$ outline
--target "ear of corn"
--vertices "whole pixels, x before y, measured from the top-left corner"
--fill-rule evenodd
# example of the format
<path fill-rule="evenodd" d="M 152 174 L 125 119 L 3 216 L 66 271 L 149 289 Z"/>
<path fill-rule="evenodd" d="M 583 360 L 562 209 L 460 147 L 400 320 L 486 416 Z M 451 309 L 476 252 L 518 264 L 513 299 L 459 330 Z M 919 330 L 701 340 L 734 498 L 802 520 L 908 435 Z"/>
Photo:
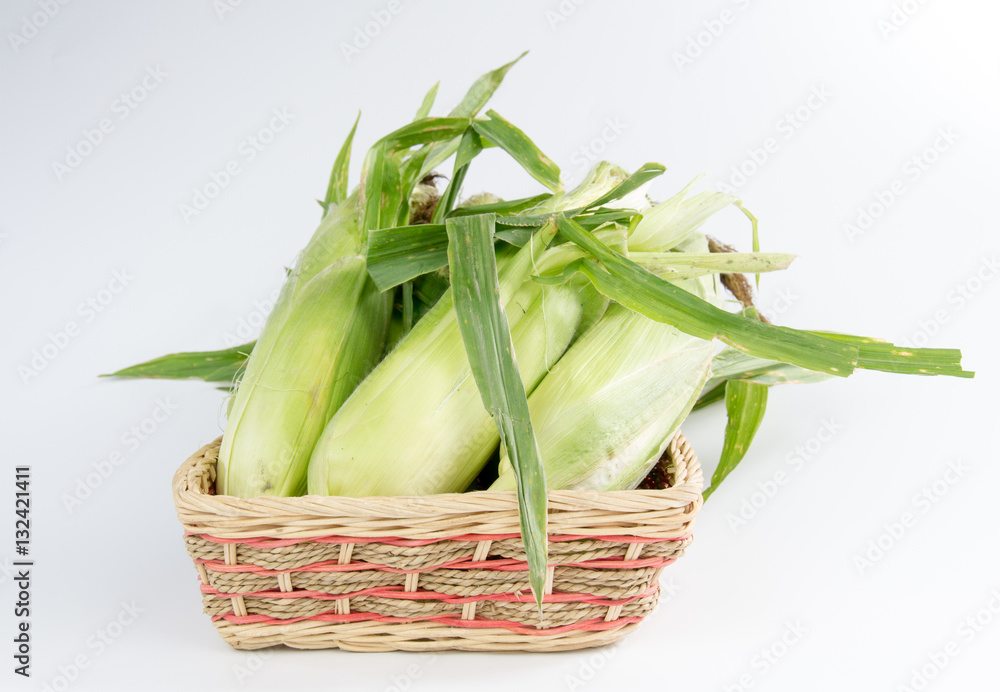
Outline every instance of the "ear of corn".
<path fill-rule="evenodd" d="M 634 488 L 646 476 L 693 407 L 710 374 L 715 347 L 714 342 L 690 336 L 665 323 L 655 322 L 616 303 L 563 357 L 529 397 L 529 408 L 535 428 L 548 489 L 617 490 Z M 705 211 L 732 203 L 728 196 L 706 193 L 685 200 L 686 190 L 646 214 L 627 242 L 630 250 L 636 245 L 653 252 L 709 253 L 707 238 L 696 230 L 711 215 Z M 720 303 L 715 276 L 708 275 L 677 282 L 679 286 L 713 304 Z M 513 489 L 516 481 L 507 457 L 502 453 L 499 477 L 490 489 Z"/>
<path fill-rule="evenodd" d="M 298 495 L 305 490 L 308 460 L 316 441 L 330 417 L 373 366 L 382 352 L 388 323 L 391 294 L 380 294 L 367 274 L 358 224 L 356 196 L 331 207 L 288 277 L 277 302 L 248 361 L 244 375 L 232 400 L 218 465 L 219 493 L 244 497 L 260 495 Z"/>
<path fill-rule="evenodd" d="M 632 488 L 646 476 L 694 404 L 709 373 L 714 347 L 713 343 L 685 335 L 669 325 L 654 322 L 619 305 L 612 305 L 598 323 L 573 345 L 528 398 L 549 489 L 619 490 Z M 505 457 L 501 461 L 501 475 L 490 489 L 513 489 L 515 478 Z"/>

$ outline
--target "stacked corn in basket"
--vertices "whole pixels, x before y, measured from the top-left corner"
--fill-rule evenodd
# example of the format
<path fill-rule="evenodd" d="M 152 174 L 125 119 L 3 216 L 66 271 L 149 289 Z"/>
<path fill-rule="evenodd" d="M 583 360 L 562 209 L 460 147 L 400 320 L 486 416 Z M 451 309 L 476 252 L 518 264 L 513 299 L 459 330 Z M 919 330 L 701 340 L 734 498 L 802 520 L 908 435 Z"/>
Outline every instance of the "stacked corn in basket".
<path fill-rule="evenodd" d="M 763 417 L 770 385 L 846 376 L 861 368 L 900 373 L 967 376 L 954 349 L 902 349 L 876 339 L 774 326 L 756 313 L 744 275 L 785 269 L 793 256 L 758 252 L 756 220 L 729 194 L 684 189 L 663 203 L 651 204 L 644 191 L 665 167 L 649 163 L 633 172 L 601 162 L 573 190 L 563 190 L 558 168 L 523 132 L 495 112 L 479 114 L 514 62 L 482 76 L 447 116 L 430 116 L 437 86 L 427 94 L 413 121 L 377 141 L 366 154 L 358 187 L 348 189 L 353 128 L 334 163 L 319 227 L 297 259 L 257 342 L 224 351 L 172 354 L 113 374 L 126 377 L 193 377 L 226 384 L 232 390 L 224 435 L 187 461 L 174 480 L 175 501 L 201 579 L 206 609 L 229 643 L 249 649 L 281 643 L 307 648 L 335 646 L 360 650 L 451 648 L 556 650 L 607 643 L 632 629 L 656 604 L 659 572 L 684 551 L 701 501 L 701 470 L 678 428 L 691 411 L 725 399 L 729 425 L 710 493 L 741 460 Z M 488 147 L 503 150 L 546 190 L 516 201 L 483 194 L 459 202 L 468 166 Z M 753 253 L 734 253 L 700 231 L 707 218 L 731 205 L 745 212 L 753 232 Z M 442 191 L 435 170 L 453 157 L 452 173 Z"/>

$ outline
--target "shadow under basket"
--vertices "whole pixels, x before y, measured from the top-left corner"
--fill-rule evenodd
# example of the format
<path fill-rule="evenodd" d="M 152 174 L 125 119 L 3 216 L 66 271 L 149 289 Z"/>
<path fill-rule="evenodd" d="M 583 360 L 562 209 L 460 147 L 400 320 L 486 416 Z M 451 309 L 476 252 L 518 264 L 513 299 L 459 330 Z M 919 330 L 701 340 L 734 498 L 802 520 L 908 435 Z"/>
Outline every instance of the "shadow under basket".
<path fill-rule="evenodd" d="M 610 644 L 635 629 L 657 604 L 661 571 L 684 553 L 691 540 L 692 524 L 701 505 L 702 470 L 687 440 L 678 432 L 640 489 L 628 491 L 549 491 L 549 562 L 541 622 L 529 586 L 515 491 L 492 491 L 405 497 L 258 497 L 245 499 L 213 494 L 220 439 L 202 448 L 182 465 L 173 479 L 173 494 L 187 549 L 198 571 L 204 607 L 222 638 L 236 649 L 257 649 L 281 644 L 300 649 L 338 648 L 355 651 L 427 650 L 522 651 L 562 651 Z"/>

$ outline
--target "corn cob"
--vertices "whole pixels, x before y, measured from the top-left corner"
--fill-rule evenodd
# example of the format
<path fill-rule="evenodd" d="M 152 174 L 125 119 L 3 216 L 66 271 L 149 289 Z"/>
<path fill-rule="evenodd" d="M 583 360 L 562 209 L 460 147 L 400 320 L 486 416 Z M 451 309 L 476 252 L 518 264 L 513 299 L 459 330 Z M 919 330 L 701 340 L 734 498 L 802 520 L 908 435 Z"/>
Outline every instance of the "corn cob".
<path fill-rule="evenodd" d="M 655 464 L 697 400 L 709 376 L 716 347 L 713 342 L 686 335 L 670 325 L 656 322 L 616 304 L 573 346 L 531 394 L 528 402 L 549 489 L 616 490 L 635 488 Z M 707 238 L 696 230 L 711 214 L 735 200 L 720 193 L 704 193 L 685 199 L 687 188 L 678 195 L 649 210 L 628 240 L 629 249 L 657 252 L 669 250 L 708 253 Z M 719 303 L 715 277 L 705 276 L 678 282 L 683 288 L 713 303 Z M 506 455 L 501 455 L 500 474 L 490 489 L 507 490 L 515 488 L 515 478 Z"/>
<path fill-rule="evenodd" d="M 333 204 L 289 275 L 276 304 L 247 363 L 246 371 L 232 400 L 218 464 L 218 489 L 221 494 L 249 497 L 259 495 L 295 496 L 305 492 L 308 460 L 325 424 L 377 361 L 383 351 L 391 304 L 391 293 L 380 293 L 368 276 L 358 224 L 357 197 L 353 195 L 338 206 Z"/>

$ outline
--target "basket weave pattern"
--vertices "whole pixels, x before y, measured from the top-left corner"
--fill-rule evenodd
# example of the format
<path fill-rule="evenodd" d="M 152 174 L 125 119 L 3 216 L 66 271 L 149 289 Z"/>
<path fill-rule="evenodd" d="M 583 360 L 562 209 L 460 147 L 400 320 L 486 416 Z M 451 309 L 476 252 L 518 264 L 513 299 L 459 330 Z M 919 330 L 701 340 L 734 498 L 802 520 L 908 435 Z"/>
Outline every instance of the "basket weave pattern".
<path fill-rule="evenodd" d="M 670 487 L 615 492 L 557 491 L 549 492 L 549 564 L 541 620 L 530 589 L 514 490 L 408 497 L 262 497 L 245 499 L 213 494 L 220 439 L 204 447 L 183 464 L 174 477 L 173 494 L 186 545 L 199 573 L 204 608 L 226 642 L 238 649 L 255 649 L 281 644 L 299 648 L 339 648 L 358 651 L 465 649 L 470 650 L 568 650 L 608 644 L 634 629 L 657 604 L 660 572 L 684 553 L 691 540 L 691 526 L 701 505 L 702 470 L 685 438 L 678 432 L 660 462 Z"/>

